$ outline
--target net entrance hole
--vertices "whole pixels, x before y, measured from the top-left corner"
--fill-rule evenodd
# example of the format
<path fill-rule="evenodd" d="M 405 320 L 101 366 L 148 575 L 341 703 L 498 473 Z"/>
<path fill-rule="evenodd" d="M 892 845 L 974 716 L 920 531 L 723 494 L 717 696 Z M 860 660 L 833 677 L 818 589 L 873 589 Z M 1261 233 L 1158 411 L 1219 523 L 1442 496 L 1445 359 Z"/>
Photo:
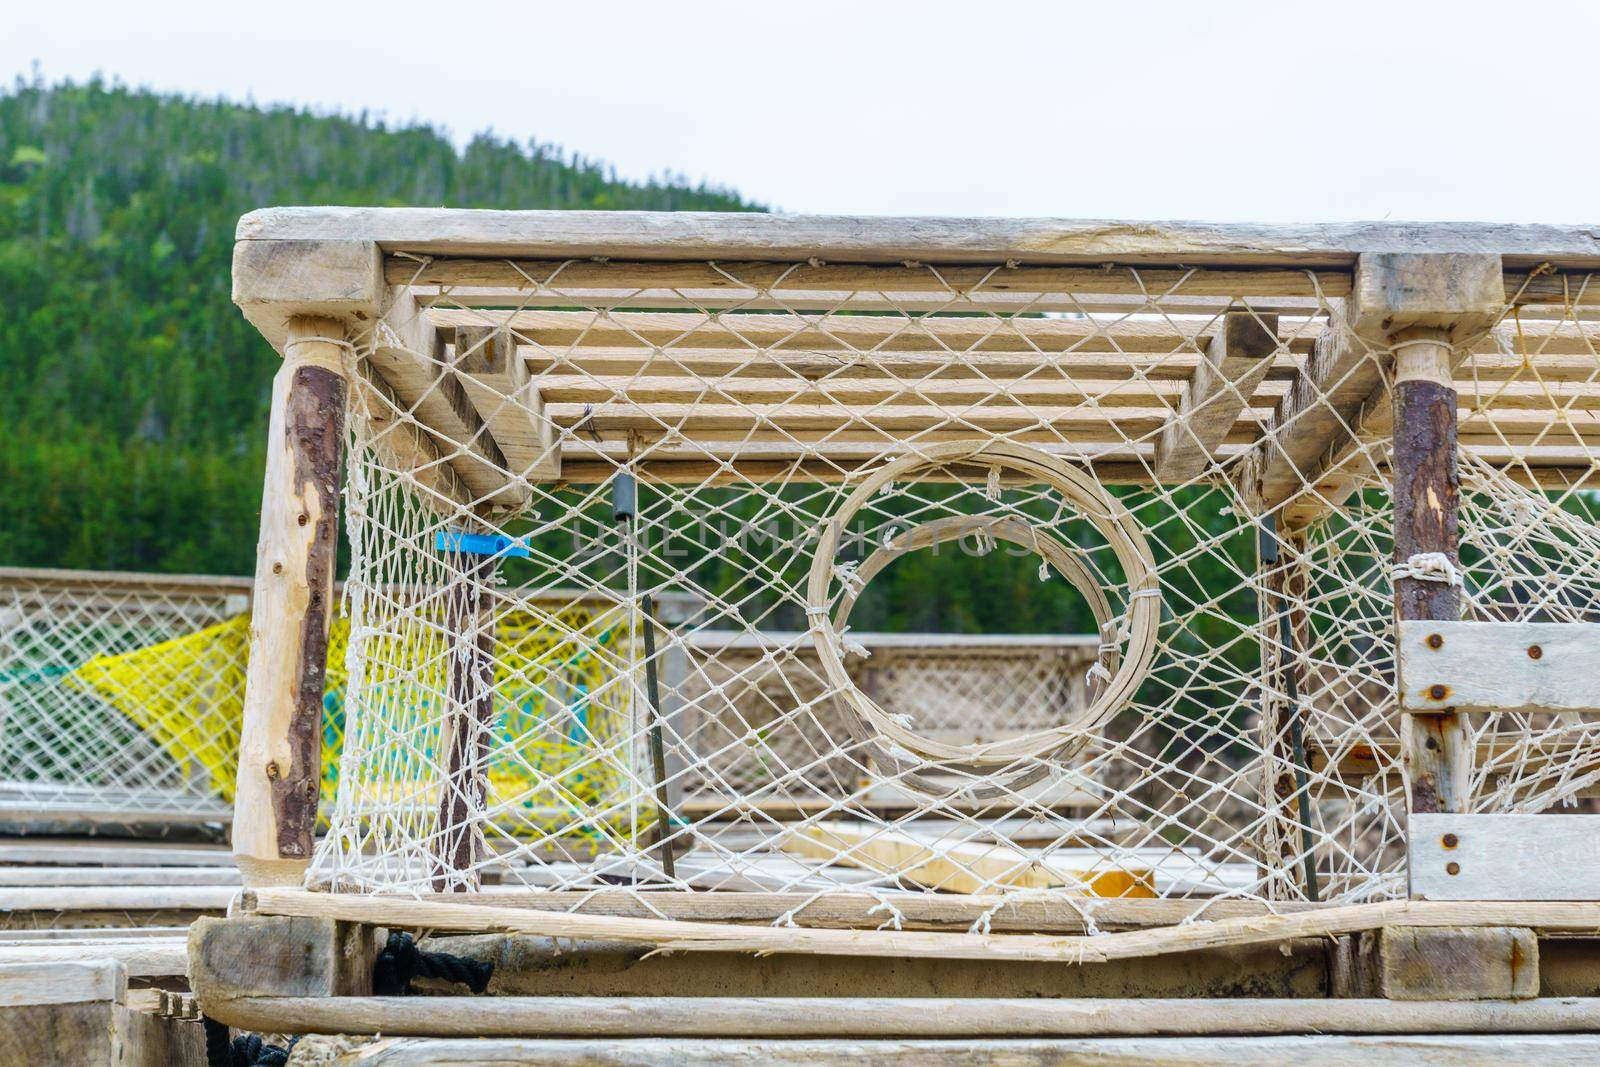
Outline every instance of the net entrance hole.
<path fill-rule="evenodd" d="M 972 779 L 961 787 L 975 796 L 996 796 L 1037 780 L 1084 744 L 1089 734 L 1113 715 L 1140 684 L 1153 654 L 1160 599 L 1150 549 L 1123 509 L 1093 478 L 1034 449 L 981 442 L 956 442 L 888 464 L 857 485 L 826 523 L 809 572 L 807 613 L 812 638 L 826 675 L 838 688 L 851 732 L 869 746 L 876 764 L 908 783 L 937 795 L 948 791 L 950 773 Z M 1053 572 L 1066 580 L 1089 606 L 1100 641 L 1097 658 L 1086 674 L 1089 704 L 1053 722 L 991 740 L 960 744 L 917 732 L 911 711 L 891 715 L 852 681 L 844 665 L 844 655 L 868 652 L 847 640 L 850 614 L 873 576 L 914 550 L 958 549 L 969 540 L 981 558 L 1001 544 L 1039 556 L 1041 581 Z M 945 491 L 910 496 L 913 488 L 931 478 L 945 482 Z M 1027 718 L 1002 706 L 984 709 L 985 718 Z M 861 554 L 854 560 L 840 558 L 847 533 Z M 984 471 L 982 489 L 976 493 L 968 482 L 974 469 Z M 1007 477 L 1023 485 L 1008 492 L 1002 486 Z M 1002 703 L 1016 694 L 996 694 Z"/>

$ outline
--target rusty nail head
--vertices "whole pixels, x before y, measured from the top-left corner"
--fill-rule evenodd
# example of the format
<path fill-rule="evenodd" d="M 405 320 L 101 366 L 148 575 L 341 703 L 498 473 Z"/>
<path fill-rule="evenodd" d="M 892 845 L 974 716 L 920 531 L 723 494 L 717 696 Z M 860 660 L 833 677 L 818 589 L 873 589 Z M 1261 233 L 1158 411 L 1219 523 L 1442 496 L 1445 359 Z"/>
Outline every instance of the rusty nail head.
<path fill-rule="evenodd" d="M 1528 656 L 1532 659 L 1537 660 L 1542 657 L 1542 647 L 1536 644 L 1529 647 L 1527 651 Z"/>
<path fill-rule="evenodd" d="M 1446 872 L 1450 875 L 1458 875 L 1460 872 L 1460 864 L 1453 861 L 1446 865 Z"/>
<path fill-rule="evenodd" d="M 1431 686 L 1428 692 L 1431 699 L 1438 701 L 1444 700 L 1448 694 L 1448 688 L 1442 684 L 1436 684 Z"/>
<path fill-rule="evenodd" d="M 1442 647 L 1443 641 L 1442 635 L 1436 633 L 1430 635 L 1426 638 L 1426 642 L 1429 647 L 1436 650 Z"/>
<path fill-rule="evenodd" d="M 1459 842 L 1458 836 L 1453 833 L 1447 833 L 1442 836 L 1442 843 L 1444 847 L 1453 849 L 1458 846 Z"/>

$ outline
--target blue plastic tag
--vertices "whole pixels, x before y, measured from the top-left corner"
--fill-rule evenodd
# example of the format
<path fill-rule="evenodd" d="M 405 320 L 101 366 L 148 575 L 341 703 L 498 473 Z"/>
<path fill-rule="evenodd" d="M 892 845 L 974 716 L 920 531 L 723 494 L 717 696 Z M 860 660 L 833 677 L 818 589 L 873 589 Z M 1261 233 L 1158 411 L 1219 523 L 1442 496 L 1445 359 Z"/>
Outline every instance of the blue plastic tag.
<path fill-rule="evenodd" d="M 439 531 L 436 535 L 436 549 L 441 553 L 446 552 L 484 556 L 515 557 L 527 558 L 530 554 L 529 549 L 517 539 L 503 535 L 493 534 L 477 534 L 453 531 Z"/>

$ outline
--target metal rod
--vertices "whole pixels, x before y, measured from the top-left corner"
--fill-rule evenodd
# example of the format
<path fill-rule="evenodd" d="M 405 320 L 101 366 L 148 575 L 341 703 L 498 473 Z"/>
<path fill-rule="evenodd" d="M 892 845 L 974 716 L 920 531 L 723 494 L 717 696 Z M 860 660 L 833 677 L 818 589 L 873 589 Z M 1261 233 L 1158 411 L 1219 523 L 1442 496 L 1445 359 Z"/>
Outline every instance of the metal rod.
<path fill-rule="evenodd" d="M 675 878 L 674 850 L 671 838 L 672 824 L 666 780 L 666 770 L 654 635 L 655 623 L 652 596 L 645 592 L 642 601 L 644 619 L 643 636 L 645 655 L 646 682 L 650 713 L 648 734 L 657 809 L 657 839 L 660 850 L 660 860 L 664 873 L 670 878 Z"/>
<path fill-rule="evenodd" d="M 657 812 L 656 831 L 662 869 L 668 878 L 675 878 L 674 850 L 670 836 L 673 825 L 668 797 L 662 720 L 654 634 L 655 625 L 653 599 L 648 592 L 642 595 L 643 639 L 649 719 L 647 729 Z M 623 528 L 628 539 L 627 551 L 630 557 L 635 548 L 633 522 L 637 514 L 637 486 L 631 474 L 620 472 L 613 479 L 613 520 Z"/>

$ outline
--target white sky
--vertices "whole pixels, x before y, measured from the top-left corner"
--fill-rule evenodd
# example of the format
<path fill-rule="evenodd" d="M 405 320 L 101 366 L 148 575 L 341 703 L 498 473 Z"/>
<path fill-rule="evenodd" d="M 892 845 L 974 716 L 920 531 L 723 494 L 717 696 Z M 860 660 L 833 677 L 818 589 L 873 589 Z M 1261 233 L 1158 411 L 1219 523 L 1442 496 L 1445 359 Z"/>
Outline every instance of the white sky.
<path fill-rule="evenodd" d="M 0 4 L 0 75 L 26 74 L 37 59 L 47 80 L 101 73 L 153 88 L 425 119 L 461 138 L 485 127 L 518 139 L 534 137 L 613 162 L 625 177 L 670 169 L 715 180 L 786 211 L 1291 221 L 1391 218 L 1583 223 L 1600 217 L 1600 143 L 1594 118 L 1600 91 L 1600 4 L 1578 0 L 1511 5 L 1470 0 L 1093 2 L 769 2 L 395 3 L 77 0 Z"/>

